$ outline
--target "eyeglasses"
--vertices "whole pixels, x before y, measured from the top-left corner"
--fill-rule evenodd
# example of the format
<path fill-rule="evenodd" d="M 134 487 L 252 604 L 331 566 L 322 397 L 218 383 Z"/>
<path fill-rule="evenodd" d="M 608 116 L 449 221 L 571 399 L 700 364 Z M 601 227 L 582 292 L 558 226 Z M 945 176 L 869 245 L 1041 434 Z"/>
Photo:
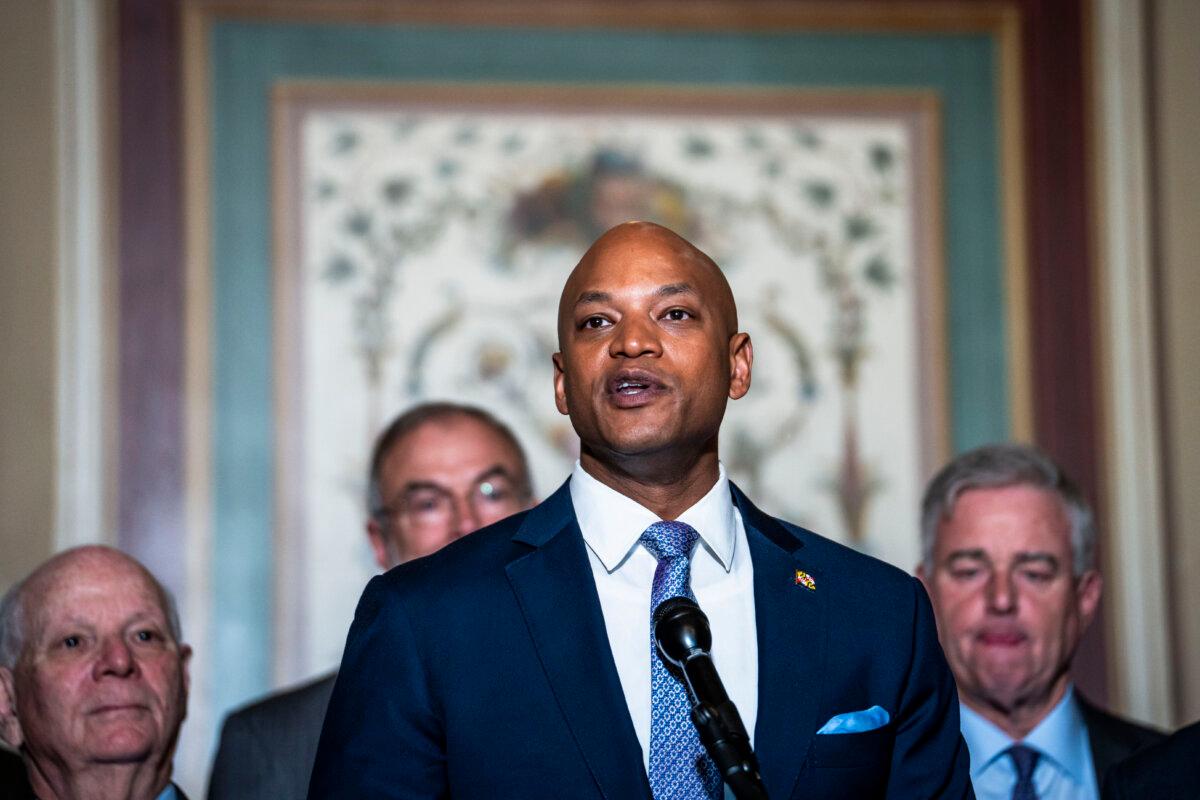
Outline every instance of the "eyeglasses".
<path fill-rule="evenodd" d="M 455 526 L 460 522 L 455 495 L 446 488 L 433 484 L 419 484 L 410 487 L 391 503 L 377 510 L 374 515 L 378 519 L 400 518 L 410 525 L 422 527 Z M 528 490 L 503 473 L 494 473 L 474 483 L 464 498 L 470 507 L 475 521 L 480 525 L 489 524 L 522 509 L 529 496 Z"/>

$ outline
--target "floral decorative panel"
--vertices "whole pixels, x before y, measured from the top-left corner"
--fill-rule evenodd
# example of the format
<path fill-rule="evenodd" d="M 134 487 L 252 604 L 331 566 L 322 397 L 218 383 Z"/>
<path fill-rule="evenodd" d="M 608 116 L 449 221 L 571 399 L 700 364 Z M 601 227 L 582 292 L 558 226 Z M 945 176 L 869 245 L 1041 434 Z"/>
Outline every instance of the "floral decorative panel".
<path fill-rule="evenodd" d="M 556 349 L 556 307 L 564 279 L 592 240 L 614 224 L 631 219 L 656 220 L 691 240 L 721 264 L 737 297 L 741 329 L 750 332 L 756 353 L 750 395 L 729 405 L 720 454 L 733 479 L 764 509 L 909 569 L 918 559 L 916 517 L 922 478 L 946 449 L 935 109 L 927 96 L 848 97 L 763 92 L 541 88 L 371 87 L 298 86 L 276 92 L 276 261 L 280 470 L 277 548 L 287 555 L 276 592 L 284 625 L 276 656 L 297 677 L 337 662 L 358 593 L 374 569 L 364 537 L 366 464 L 374 436 L 393 416 L 421 400 L 449 399 L 482 405 L 510 425 L 529 451 L 538 496 L 549 494 L 567 476 L 577 455 L 578 439 L 553 404 L 551 355 Z"/>

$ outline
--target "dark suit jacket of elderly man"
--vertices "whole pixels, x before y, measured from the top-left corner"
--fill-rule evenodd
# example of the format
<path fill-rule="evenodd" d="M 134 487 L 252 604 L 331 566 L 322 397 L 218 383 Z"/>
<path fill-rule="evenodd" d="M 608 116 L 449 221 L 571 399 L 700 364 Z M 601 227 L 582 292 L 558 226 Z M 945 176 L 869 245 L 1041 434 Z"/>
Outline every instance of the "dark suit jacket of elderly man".
<path fill-rule="evenodd" d="M 333 672 L 301 686 L 272 695 L 231 713 L 224 722 L 208 788 L 208 800 L 302 800 L 306 795 L 322 723 L 336 676 Z"/>
<path fill-rule="evenodd" d="M 604 798 L 626 800 L 652 798 L 640 748 L 610 650 L 598 595 L 567 484 L 545 502 L 370 581 L 359 604 L 322 732 L 308 797 L 312 798 Z M 919 582 L 899 570 L 758 511 L 735 486 L 733 494 L 745 526 L 753 573 L 759 664 L 759 707 L 754 740 L 763 778 L 772 799 L 826 797 L 971 798 L 967 751 L 959 733 L 957 692 L 938 642 L 931 606 Z M 888 725 L 868 732 L 817 735 L 825 720 L 877 705 L 891 713 Z M 797 569 L 813 577 L 813 590 L 798 580 Z"/>
<path fill-rule="evenodd" d="M 0 746 L 0 800 L 37 800 L 29 783 L 23 758 L 19 754 Z M 178 786 L 174 784 L 177 800 L 189 800 Z"/>
<path fill-rule="evenodd" d="M 1102 800 L 1193 800 L 1200 795 L 1200 720 L 1151 745 L 1113 767 L 1108 773 L 1102 788 Z"/>

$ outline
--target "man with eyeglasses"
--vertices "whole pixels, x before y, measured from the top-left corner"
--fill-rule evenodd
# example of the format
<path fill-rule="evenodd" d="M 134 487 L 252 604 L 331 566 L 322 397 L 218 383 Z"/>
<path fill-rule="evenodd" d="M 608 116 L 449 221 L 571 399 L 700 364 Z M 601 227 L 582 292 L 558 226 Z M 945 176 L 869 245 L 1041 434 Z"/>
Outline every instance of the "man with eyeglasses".
<path fill-rule="evenodd" d="M 395 419 L 376 440 L 369 471 L 367 535 L 376 561 L 382 571 L 434 552 L 454 540 L 530 506 L 532 495 L 526 457 L 512 432 L 487 412 L 470 406 L 447 403 L 428 403 L 416 406 Z M 304 799 L 325 711 L 335 680 L 336 672 L 295 689 L 266 698 L 231 714 L 224 724 L 208 792 L 210 800 L 233 798 Z"/>

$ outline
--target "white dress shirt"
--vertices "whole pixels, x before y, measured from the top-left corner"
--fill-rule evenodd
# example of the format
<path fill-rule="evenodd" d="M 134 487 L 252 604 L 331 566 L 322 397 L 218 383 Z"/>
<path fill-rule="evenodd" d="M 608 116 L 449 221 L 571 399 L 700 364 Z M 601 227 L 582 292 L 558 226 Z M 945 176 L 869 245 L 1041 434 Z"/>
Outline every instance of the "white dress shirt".
<path fill-rule="evenodd" d="M 1041 753 L 1033 774 L 1033 781 L 1040 800 L 1097 800 L 1098 788 L 1087 729 L 1074 697 L 1073 687 L 1069 687 L 1064 697 L 1046 717 L 1021 741 Z M 976 795 L 981 800 L 1010 800 L 1017 776 L 1012 760 L 1005 751 L 1016 742 L 991 722 L 965 705 L 960 703 L 962 732 L 970 753 L 970 772 Z"/>
<path fill-rule="evenodd" d="M 651 588 L 658 560 L 638 542 L 644 530 L 660 519 L 654 513 L 587 474 L 577 460 L 570 480 L 570 493 L 582 535 L 586 543 L 610 645 L 631 718 L 648 768 L 651 718 L 650 697 L 651 666 L 650 623 Z M 734 506 L 726 471 L 720 466 L 717 482 L 703 498 L 677 518 L 695 529 L 701 538 L 691 557 L 691 587 L 698 603 L 710 621 L 713 639 L 712 658 L 727 691 L 753 741 L 758 702 L 757 687 L 758 667 L 752 568 L 742 517 Z"/>

